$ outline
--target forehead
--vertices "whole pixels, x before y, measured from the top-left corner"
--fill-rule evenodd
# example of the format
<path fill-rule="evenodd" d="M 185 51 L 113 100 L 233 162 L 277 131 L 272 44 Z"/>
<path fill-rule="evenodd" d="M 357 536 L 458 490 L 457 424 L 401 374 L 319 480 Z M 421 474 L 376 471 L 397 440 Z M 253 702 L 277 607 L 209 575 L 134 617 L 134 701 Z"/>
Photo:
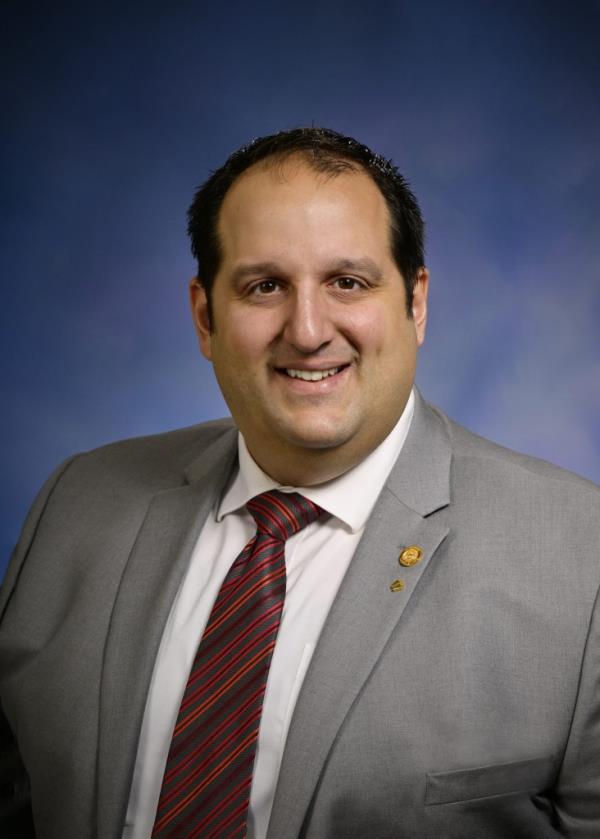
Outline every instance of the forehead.
<path fill-rule="evenodd" d="M 219 238 L 225 255 L 232 256 L 234 251 L 256 247 L 265 239 L 300 242 L 316 247 L 328 240 L 339 246 L 385 246 L 389 251 L 390 219 L 386 201 L 370 175 L 362 167 L 355 166 L 338 171 L 319 171 L 303 158 L 297 156 L 283 160 L 267 160 L 254 165 L 236 180 L 226 195 L 221 208 L 218 225 Z"/>
<path fill-rule="evenodd" d="M 276 262 L 284 270 L 318 270 L 335 260 L 368 258 L 378 263 L 382 270 L 392 262 L 390 218 L 386 202 L 374 181 L 362 168 L 347 169 L 340 172 L 320 172 L 302 158 L 296 157 L 274 162 L 269 160 L 255 165 L 241 175 L 225 196 L 219 217 L 218 230 L 222 269 L 228 270 L 244 262 Z"/>

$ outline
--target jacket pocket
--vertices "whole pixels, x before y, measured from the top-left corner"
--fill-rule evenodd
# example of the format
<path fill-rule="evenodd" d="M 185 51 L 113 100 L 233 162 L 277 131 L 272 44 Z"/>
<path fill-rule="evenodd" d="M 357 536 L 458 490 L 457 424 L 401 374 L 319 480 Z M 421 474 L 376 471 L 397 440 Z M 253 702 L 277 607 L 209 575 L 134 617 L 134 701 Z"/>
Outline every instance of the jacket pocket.
<path fill-rule="evenodd" d="M 444 804 L 528 791 L 540 792 L 550 786 L 554 775 L 554 758 L 548 757 L 455 771 L 436 773 L 427 773 L 426 778 L 425 805 Z"/>

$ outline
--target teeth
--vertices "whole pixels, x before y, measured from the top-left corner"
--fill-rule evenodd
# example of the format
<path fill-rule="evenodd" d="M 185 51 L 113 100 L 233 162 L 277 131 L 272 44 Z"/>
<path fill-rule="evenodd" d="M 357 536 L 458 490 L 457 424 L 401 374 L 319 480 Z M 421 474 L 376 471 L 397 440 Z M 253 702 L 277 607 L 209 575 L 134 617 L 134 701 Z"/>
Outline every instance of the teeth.
<path fill-rule="evenodd" d="M 329 376 L 335 375 L 339 371 L 340 367 L 335 367 L 327 370 L 313 371 L 286 368 L 286 372 L 290 377 L 297 378 L 307 381 L 319 381 Z"/>

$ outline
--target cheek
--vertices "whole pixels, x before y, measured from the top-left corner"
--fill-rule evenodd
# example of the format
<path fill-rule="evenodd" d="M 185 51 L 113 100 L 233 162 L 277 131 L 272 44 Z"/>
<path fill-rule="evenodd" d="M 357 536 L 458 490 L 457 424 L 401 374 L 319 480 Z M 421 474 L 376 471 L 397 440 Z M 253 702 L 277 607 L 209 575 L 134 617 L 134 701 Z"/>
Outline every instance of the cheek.
<path fill-rule="evenodd" d="M 229 365 L 236 370 L 252 371 L 253 367 L 264 361 L 265 355 L 273 338 L 272 323 L 259 312 L 237 311 L 232 309 L 227 314 L 227 320 L 213 337 L 212 347 L 214 363 L 222 361 L 224 365 Z"/>
<path fill-rule="evenodd" d="M 405 329 L 402 318 L 398 316 L 393 307 L 376 306 L 378 307 L 363 307 L 354 311 L 347 321 L 347 333 L 350 339 L 362 353 L 379 356 L 395 352 L 402 341 L 403 333 Z"/>

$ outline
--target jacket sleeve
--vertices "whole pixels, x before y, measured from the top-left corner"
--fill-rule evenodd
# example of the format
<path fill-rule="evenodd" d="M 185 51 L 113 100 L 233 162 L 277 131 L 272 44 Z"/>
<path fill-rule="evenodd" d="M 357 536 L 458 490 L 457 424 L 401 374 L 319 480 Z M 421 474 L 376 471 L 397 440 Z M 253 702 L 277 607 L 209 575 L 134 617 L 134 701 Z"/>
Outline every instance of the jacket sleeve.
<path fill-rule="evenodd" d="M 2 708 L 1 699 L 3 676 L 1 662 L 11 651 L 2 649 L 2 618 L 19 578 L 20 573 L 29 551 L 48 500 L 54 488 L 72 461 L 72 457 L 59 466 L 43 486 L 34 502 L 24 524 L 19 541 L 13 552 L 0 592 L 0 650 L 4 655 L 0 655 L 0 836 L 4 839 L 35 839 L 35 834 L 32 815 L 29 779 L 21 758 L 15 738 Z"/>
<path fill-rule="evenodd" d="M 29 781 L 20 757 L 17 746 L 9 726 L 0 707 L 0 835 L 5 839 L 35 839 L 35 834 L 31 810 Z"/>
<path fill-rule="evenodd" d="M 598 839 L 600 835 L 600 591 L 597 596 L 588 634 L 581 670 L 577 701 L 555 793 L 556 814 L 561 833 L 567 839 Z"/>
<path fill-rule="evenodd" d="M 49 499 L 55 487 L 76 457 L 74 456 L 61 463 L 45 482 L 34 501 L 23 526 L 19 540 L 13 552 L 4 578 L 0 590 L 0 633 L 1 631 L 1 621 L 13 591 L 17 583 L 20 572 L 36 534 L 38 526 Z"/>

